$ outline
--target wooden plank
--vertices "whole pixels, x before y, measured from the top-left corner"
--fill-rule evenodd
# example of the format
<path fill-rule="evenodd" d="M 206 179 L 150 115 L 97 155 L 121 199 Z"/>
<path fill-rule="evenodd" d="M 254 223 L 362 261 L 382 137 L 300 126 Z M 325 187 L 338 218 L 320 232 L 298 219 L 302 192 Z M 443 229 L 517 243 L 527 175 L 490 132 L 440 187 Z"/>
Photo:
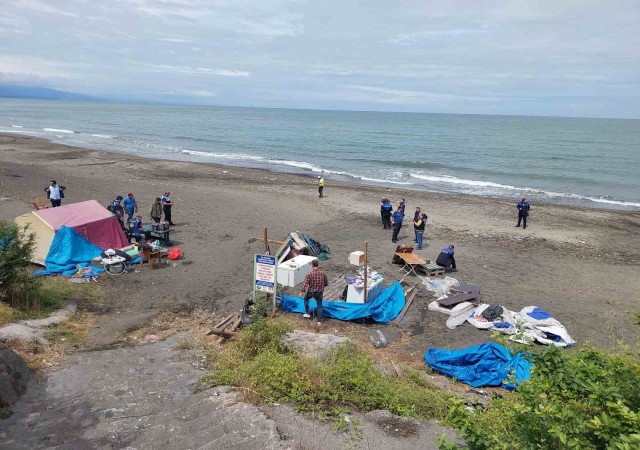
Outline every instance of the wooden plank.
<path fill-rule="evenodd" d="M 410 293 L 408 298 L 406 301 L 404 308 L 403 308 L 398 316 L 392 323 L 395 326 L 399 326 L 401 321 L 409 308 L 410 307 L 417 292 L 417 287 L 415 286 L 411 289 L 411 293 Z"/>
<path fill-rule="evenodd" d="M 234 316 L 233 313 L 225 318 L 220 322 L 213 327 L 214 328 L 224 328 L 227 324 L 233 320 Z"/>
<path fill-rule="evenodd" d="M 214 334 L 221 337 L 228 338 L 234 337 L 238 334 L 236 332 L 224 330 L 217 329 L 213 329 L 207 334 Z"/>
<path fill-rule="evenodd" d="M 403 260 L 408 264 L 414 265 L 416 264 L 423 265 L 427 263 L 424 259 L 413 253 L 396 253 L 397 256 Z"/>

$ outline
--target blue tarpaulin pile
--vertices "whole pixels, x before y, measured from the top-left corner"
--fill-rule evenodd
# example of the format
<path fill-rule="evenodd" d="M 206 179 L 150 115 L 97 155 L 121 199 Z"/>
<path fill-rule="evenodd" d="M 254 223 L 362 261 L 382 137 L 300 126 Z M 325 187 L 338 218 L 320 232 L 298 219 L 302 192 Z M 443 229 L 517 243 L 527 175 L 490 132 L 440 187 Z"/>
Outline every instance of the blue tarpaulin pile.
<path fill-rule="evenodd" d="M 376 322 L 381 323 L 387 323 L 396 318 L 404 307 L 405 303 L 405 299 L 404 292 L 399 282 L 395 282 L 385 290 L 376 298 L 372 301 L 364 304 L 348 303 L 341 301 L 322 301 L 323 312 L 323 316 L 345 321 L 355 320 L 370 317 Z M 305 312 L 303 299 L 299 297 L 287 296 L 282 295 L 281 308 L 285 312 L 300 313 Z M 314 312 L 316 308 L 316 301 L 312 299 L 309 301 L 310 312 Z"/>
<path fill-rule="evenodd" d="M 103 250 L 90 242 L 73 229 L 69 227 L 63 226 L 56 233 L 54 237 L 45 261 L 46 269 L 34 273 L 37 275 L 71 275 L 77 272 L 77 266 L 86 267 L 92 259 L 100 255 Z M 94 269 L 98 272 L 103 270 L 99 268 Z"/>
<path fill-rule="evenodd" d="M 511 390 L 516 388 L 519 383 L 529 379 L 531 374 L 532 363 L 525 358 L 525 354 L 521 352 L 513 356 L 508 349 L 501 345 L 493 343 L 487 343 L 459 350 L 430 349 L 426 351 L 424 358 L 426 364 L 436 371 L 475 387 L 497 386 Z"/>

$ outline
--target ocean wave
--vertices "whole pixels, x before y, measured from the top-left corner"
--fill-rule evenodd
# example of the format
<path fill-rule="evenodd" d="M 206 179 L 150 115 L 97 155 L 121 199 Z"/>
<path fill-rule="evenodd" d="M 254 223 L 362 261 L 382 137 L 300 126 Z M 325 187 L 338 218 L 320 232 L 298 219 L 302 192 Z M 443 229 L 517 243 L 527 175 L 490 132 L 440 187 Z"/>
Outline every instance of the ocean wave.
<path fill-rule="evenodd" d="M 477 187 L 492 187 L 505 189 L 520 190 L 527 189 L 525 188 L 520 188 L 515 186 L 507 185 L 486 181 L 480 181 L 467 179 L 463 179 L 451 176 L 444 175 L 440 176 L 423 175 L 410 173 L 410 176 L 419 179 L 427 181 L 447 183 L 452 184 L 465 185 Z"/>
<path fill-rule="evenodd" d="M 91 136 L 95 137 L 109 139 L 117 137 L 115 136 L 104 134 L 99 134 L 95 133 L 97 134 L 91 134 Z"/>
<path fill-rule="evenodd" d="M 591 202 L 628 207 L 640 208 L 640 203 L 596 197 L 592 197 L 573 193 L 564 193 L 549 191 L 543 189 L 526 187 L 520 187 L 492 182 L 463 179 L 451 176 L 436 176 L 413 174 L 409 175 L 422 180 L 459 185 L 464 185 L 476 188 L 492 188 L 516 191 L 523 193 L 538 194 L 545 197 L 563 199 L 569 199 L 581 202 Z"/>
<path fill-rule="evenodd" d="M 22 128 L 24 127 L 20 125 L 16 125 L 12 124 L 11 127 L 16 128 Z"/>
<path fill-rule="evenodd" d="M 71 130 L 64 129 L 48 128 L 43 128 L 44 131 L 52 132 L 57 133 L 70 134 L 74 134 L 75 132 Z"/>

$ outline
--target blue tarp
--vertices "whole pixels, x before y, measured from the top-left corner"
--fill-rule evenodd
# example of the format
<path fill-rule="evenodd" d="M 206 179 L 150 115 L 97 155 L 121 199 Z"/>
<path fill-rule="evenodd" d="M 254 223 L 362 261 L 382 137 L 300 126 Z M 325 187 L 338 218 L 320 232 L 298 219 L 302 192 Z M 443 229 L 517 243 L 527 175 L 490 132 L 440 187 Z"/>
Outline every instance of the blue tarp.
<path fill-rule="evenodd" d="M 404 307 L 405 303 L 405 298 L 403 290 L 399 282 L 395 282 L 381 293 L 377 298 L 370 302 L 362 304 L 348 303 L 341 301 L 322 301 L 323 316 L 346 321 L 366 318 L 371 317 L 375 322 L 382 323 L 386 323 L 396 318 Z M 285 312 L 301 313 L 305 312 L 303 299 L 299 297 L 287 296 L 282 295 L 281 308 Z M 309 305 L 311 312 L 315 312 L 316 304 L 315 300 L 311 299 Z"/>
<path fill-rule="evenodd" d="M 486 343 L 464 349 L 458 350 L 430 349 L 426 351 L 424 358 L 426 364 L 436 371 L 449 376 L 474 387 L 499 386 L 508 389 L 515 389 L 519 383 L 529 379 L 531 374 L 532 363 L 525 358 L 525 354 L 521 352 L 512 357 L 509 350 L 501 345 L 493 343 Z"/>
<path fill-rule="evenodd" d="M 46 270 L 42 271 L 36 272 L 37 275 L 52 275 L 57 274 L 70 275 L 76 272 L 78 265 L 87 266 L 93 258 L 100 256 L 103 250 L 90 242 L 70 227 L 63 226 L 56 232 L 45 261 Z"/>

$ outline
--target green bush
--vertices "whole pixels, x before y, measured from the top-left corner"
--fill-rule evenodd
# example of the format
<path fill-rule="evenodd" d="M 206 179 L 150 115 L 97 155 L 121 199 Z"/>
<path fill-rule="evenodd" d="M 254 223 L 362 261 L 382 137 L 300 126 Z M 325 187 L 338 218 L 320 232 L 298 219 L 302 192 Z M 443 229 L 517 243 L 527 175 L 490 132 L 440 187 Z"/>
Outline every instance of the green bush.
<path fill-rule="evenodd" d="M 4 221 L 0 221 L 0 300 L 8 301 L 12 305 L 20 299 L 29 298 L 29 292 L 35 287 L 35 280 L 28 270 L 33 250 L 35 237 L 32 233 L 28 233 L 27 227 L 21 227 L 15 224 Z"/>
<path fill-rule="evenodd" d="M 427 419 L 443 419 L 447 413 L 450 396 L 432 386 L 416 372 L 409 371 L 407 375 L 393 378 L 384 376 L 374 365 L 369 356 L 351 344 L 341 346 L 334 350 L 326 360 L 320 361 L 309 358 L 282 342 L 282 336 L 291 329 L 278 320 L 264 319 L 242 330 L 238 339 L 229 343 L 222 349 L 211 354 L 213 365 L 211 373 L 204 379 L 207 385 L 232 385 L 244 391 L 249 399 L 268 403 L 291 403 L 299 410 L 324 416 L 340 416 L 347 410 L 357 410 L 365 412 L 377 409 L 387 409 L 398 415 Z"/>
<path fill-rule="evenodd" d="M 640 449 L 640 362 L 636 355 L 606 353 L 600 350 L 587 348 L 571 353 L 552 347 L 534 357 L 534 369 L 530 380 L 521 384 L 515 393 L 507 398 L 494 400 L 487 409 L 471 409 L 460 402 L 454 403 L 448 418 L 451 424 L 460 429 L 470 449 Z M 442 442 L 441 448 L 456 448 Z"/>

